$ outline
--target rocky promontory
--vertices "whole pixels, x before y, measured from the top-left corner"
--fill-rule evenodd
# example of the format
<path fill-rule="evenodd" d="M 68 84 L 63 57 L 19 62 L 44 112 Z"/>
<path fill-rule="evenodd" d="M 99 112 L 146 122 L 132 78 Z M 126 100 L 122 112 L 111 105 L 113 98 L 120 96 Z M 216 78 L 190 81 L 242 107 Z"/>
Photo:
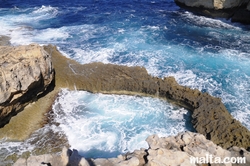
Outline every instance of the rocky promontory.
<path fill-rule="evenodd" d="M 246 127 L 242 126 L 240 122 L 233 118 L 220 99 L 212 96 L 207 93 L 203 93 L 196 89 L 192 89 L 178 84 L 173 77 L 160 78 L 149 75 L 144 67 L 132 67 L 110 64 L 105 64 L 97 62 L 88 64 L 81 64 L 62 55 L 55 46 L 50 45 L 42 47 L 31 43 L 31 45 L 14 47 L 8 46 L 0 46 L 1 64 L 1 97 L 2 105 L 1 103 L 0 115 L 1 123 L 4 124 L 8 122 L 12 115 L 17 115 L 10 122 L 0 129 L 0 136 L 6 136 L 6 133 L 14 133 L 12 139 L 16 139 L 21 134 L 19 128 L 14 126 L 20 126 L 20 122 L 37 121 L 36 124 L 42 124 L 37 122 L 42 121 L 41 117 L 28 118 L 29 114 L 35 114 L 40 111 L 42 116 L 46 111 L 50 111 L 57 93 L 63 88 L 82 90 L 95 93 L 123 94 L 159 97 L 186 108 L 192 113 L 192 122 L 194 127 L 198 133 L 202 134 L 205 138 L 226 149 L 232 148 L 236 146 L 240 148 L 250 149 L 250 132 Z M 153 149 L 153 144 L 149 142 L 150 148 L 157 151 L 151 153 L 158 153 L 157 149 Z M 22 125 L 22 130 L 32 132 L 32 131 Z M 165 150 L 161 150 L 158 155 L 165 154 Z M 150 156 L 151 151 L 142 151 Z M 183 150 L 186 145 L 183 145 L 178 148 Z M 49 86 L 51 91 L 46 92 Z M 147 162 L 152 161 L 148 157 Z M 173 155 L 180 155 L 177 152 Z M 171 145 L 171 149 L 176 148 Z M 24 114 L 28 110 L 28 114 Z M 38 128 L 42 126 L 35 127 Z"/>
<path fill-rule="evenodd" d="M 144 67 L 132 67 L 110 64 L 96 63 L 84 64 L 82 65 L 73 60 L 68 59 L 62 56 L 55 46 L 46 46 L 44 49 L 52 54 L 52 61 L 54 65 L 56 73 L 56 86 L 74 88 L 87 91 L 94 93 L 99 92 L 104 93 L 136 95 L 160 97 L 168 100 L 169 101 L 186 108 L 192 112 L 192 123 L 197 132 L 202 134 L 215 143 L 225 148 L 229 148 L 233 146 L 238 146 L 246 149 L 250 149 L 250 132 L 246 127 L 242 126 L 240 122 L 233 118 L 220 99 L 212 96 L 207 93 L 203 93 L 196 89 L 191 89 L 188 87 L 182 86 L 177 83 L 173 77 L 160 78 L 149 75 Z"/>
<path fill-rule="evenodd" d="M 250 1 L 248 0 L 175 0 L 176 4 L 185 9 L 198 14 L 210 17 L 217 18 L 217 17 L 231 19 L 232 22 L 239 22 L 247 24 L 250 24 Z"/>

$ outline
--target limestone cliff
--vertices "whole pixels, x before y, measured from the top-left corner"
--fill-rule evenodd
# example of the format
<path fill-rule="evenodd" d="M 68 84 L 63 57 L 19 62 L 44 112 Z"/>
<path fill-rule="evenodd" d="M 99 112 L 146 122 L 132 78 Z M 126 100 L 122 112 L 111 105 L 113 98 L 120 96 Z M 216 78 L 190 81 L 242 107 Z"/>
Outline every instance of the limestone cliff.
<path fill-rule="evenodd" d="M 15 115 L 21 110 L 29 103 L 34 100 L 47 89 L 49 85 L 53 82 L 54 76 L 54 70 L 52 66 L 51 57 L 48 53 L 43 50 L 39 45 L 34 44 L 27 46 L 12 47 L 8 46 L 0 46 L 0 127 L 4 126 L 5 124 L 9 122 L 10 118 Z"/>

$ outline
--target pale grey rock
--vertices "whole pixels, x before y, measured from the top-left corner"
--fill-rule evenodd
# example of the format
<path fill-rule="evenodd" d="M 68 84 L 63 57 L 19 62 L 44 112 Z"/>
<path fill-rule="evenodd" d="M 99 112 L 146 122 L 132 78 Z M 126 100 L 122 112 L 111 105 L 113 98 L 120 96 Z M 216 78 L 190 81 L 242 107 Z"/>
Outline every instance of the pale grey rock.
<path fill-rule="evenodd" d="M 233 164 L 233 166 L 249 166 L 250 164 L 250 152 L 245 150 L 246 149 L 242 148 L 234 146 L 235 147 L 231 147 L 229 150 L 231 153 L 231 157 L 240 157 L 242 160 L 243 162 L 245 159 L 245 163 L 240 163 L 236 164 L 238 163 Z"/>
<path fill-rule="evenodd" d="M 49 164 L 53 166 L 63 166 L 63 164 L 59 155 L 53 154 L 43 154 L 45 155 L 34 156 L 30 156 L 28 159 L 20 158 L 15 162 L 13 166 L 42 166 L 49 165 Z"/>
<path fill-rule="evenodd" d="M 67 149 L 69 148 L 64 147 L 61 154 L 61 159 L 63 166 L 65 165 L 66 166 L 66 165 L 73 166 L 89 166 L 89 164 L 87 160 L 83 157 L 79 155 L 78 151 L 74 149 L 73 150 Z"/>
<path fill-rule="evenodd" d="M 62 150 L 61 157 L 63 165 L 67 165 L 69 162 L 69 158 L 72 152 L 71 150 L 64 146 Z"/>
<path fill-rule="evenodd" d="M 15 166 L 27 166 L 27 162 L 26 159 L 22 158 L 20 158 L 12 165 Z"/>
<path fill-rule="evenodd" d="M 119 166 L 139 166 L 140 162 L 138 158 L 137 157 L 133 157 L 127 160 L 124 160 L 114 165 Z"/>
<path fill-rule="evenodd" d="M 146 141 L 148 142 L 150 148 L 148 151 L 149 155 L 148 157 L 149 165 L 155 165 L 160 166 L 165 164 L 170 165 L 195 165 L 190 162 L 190 158 L 193 157 L 205 158 L 210 156 L 214 159 L 219 158 L 223 159 L 227 157 L 238 157 L 234 154 L 238 154 L 242 151 L 244 151 L 244 155 L 247 159 L 246 165 L 250 163 L 248 159 L 249 152 L 242 148 L 235 147 L 234 153 L 231 152 L 218 146 L 211 141 L 206 139 L 203 135 L 197 133 L 187 132 L 183 132 L 185 133 L 180 133 L 176 136 L 172 136 L 160 138 L 156 135 L 149 136 Z M 233 163 L 229 163 L 225 164 L 221 163 L 219 164 L 210 164 L 213 166 L 231 166 Z"/>
<path fill-rule="evenodd" d="M 190 155 L 187 154 L 187 153 L 180 151 L 165 149 L 160 148 L 158 149 L 154 149 L 156 150 L 151 149 L 147 152 L 149 153 L 148 160 L 148 165 L 151 166 L 164 166 L 168 165 L 175 166 L 195 166 L 195 164 L 191 163 L 190 162 Z"/>
<path fill-rule="evenodd" d="M 217 9 L 228 9 L 237 7 L 242 5 L 243 1 L 244 0 L 214 0 L 214 8 Z"/>
<path fill-rule="evenodd" d="M 29 103 L 33 101 L 38 95 L 42 94 L 53 81 L 54 79 L 54 69 L 52 65 L 51 55 L 46 52 L 43 47 L 36 44 L 32 44 L 30 45 L 13 47 L 9 46 L 0 46 L 0 127 L 4 126 L 10 119 L 14 115 L 23 108 Z"/>
<path fill-rule="evenodd" d="M 54 166 L 88 166 L 92 165 L 99 166 L 162 166 L 203 166 L 207 165 L 216 166 L 250 166 L 250 153 L 243 148 L 233 147 L 228 150 L 222 148 L 218 146 L 211 141 L 206 139 L 203 135 L 197 133 L 187 132 L 182 132 L 175 136 L 163 137 L 158 137 L 157 135 L 153 135 L 149 136 L 146 140 L 149 144 L 149 148 L 145 149 L 135 150 L 134 152 L 120 155 L 115 158 L 110 158 L 106 159 L 102 158 L 94 159 L 90 159 L 86 160 L 84 157 L 80 156 L 77 150 L 71 150 L 65 147 L 63 149 L 61 155 L 49 155 L 51 154 L 36 156 L 30 156 L 27 160 L 23 159 L 19 159 L 13 166 L 28 166 L 35 165 L 40 166 L 43 162 L 44 164 L 48 163 Z M 210 158 L 211 155 L 213 162 L 215 158 L 223 159 L 227 157 L 245 157 L 246 159 L 244 164 L 230 163 L 213 163 L 207 164 L 195 163 L 191 162 L 191 158 Z"/>
<path fill-rule="evenodd" d="M 99 159 L 91 159 L 92 163 L 96 164 L 94 165 L 97 166 L 114 166 L 114 163 L 107 159 L 101 158 L 97 158 Z"/>

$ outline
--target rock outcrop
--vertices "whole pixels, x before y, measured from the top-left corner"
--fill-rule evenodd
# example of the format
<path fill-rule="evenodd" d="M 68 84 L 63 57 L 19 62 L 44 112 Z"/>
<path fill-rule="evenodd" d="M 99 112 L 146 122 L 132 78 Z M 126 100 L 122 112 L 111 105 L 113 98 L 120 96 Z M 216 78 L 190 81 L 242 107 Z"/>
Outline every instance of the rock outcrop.
<path fill-rule="evenodd" d="M 185 6 L 195 7 L 199 7 L 209 9 L 217 9 L 215 10 L 222 9 L 227 9 L 236 8 L 246 4 L 250 1 L 246 0 L 174 0 L 178 3 L 181 3 L 187 5 Z"/>
<path fill-rule="evenodd" d="M 247 24 L 250 24 L 250 4 L 249 0 L 175 0 L 176 4 L 183 8 L 198 14 L 216 18 L 216 17 L 227 18 L 228 20 L 230 17 L 232 22 L 239 22 Z"/>
<path fill-rule="evenodd" d="M 2 127 L 9 122 L 10 118 L 15 115 L 21 110 L 29 103 L 37 98 L 41 94 L 46 91 L 49 86 L 53 83 L 54 77 L 54 70 L 52 66 L 51 56 L 46 52 L 45 52 L 43 48 L 35 44 L 27 46 L 12 47 L 8 46 L 0 46 L 0 127 Z"/>
<path fill-rule="evenodd" d="M 148 142 L 149 148 L 145 149 L 135 150 L 134 152 L 121 155 L 116 158 L 109 158 L 86 159 L 78 154 L 77 150 L 72 150 L 65 148 L 62 151 L 61 155 L 49 155 L 31 156 L 27 159 L 20 158 L 13 166 L 21 166 L 38 165 L 42 163 L 46 163 L 55 166 L 64 166 L 68 165 L 75 166 L 132 166 L 141 166 L 145 165 L 150 166 L 163 166 L 167 165 L 176 166 L 180 165 L 183 166 L 194 166 L 198 165 L 207 166 L 211 165 L 214 166 L 230 166 L 234 165 L 247 166 L 250 164 L 250 152 L 248 152 L 244 149 L 235 147 L 229 150 L 224 149 L 216 145 L 211 141 L 207 140 L 203 135 L 197 133 L 187 132 L 180 133 L 176 136 L 173 136 L 160 138 L 156 135 L 149 136 L 146 141 Z M 219 162 L 219 158 L 221 162 L 222 161 L 227 158 L 231 158 L 241 159 L 242 163 L 238 162 L 239 163 L 225 163 Z"/>
<path fill-rule="evenodd" d="M 8 55 L 9 58 L 5 60 L 6 69 L 10 72 L 9 76 L 4 75 L 1 87 L 2 88 L 1 99 L 2 103 L 1 108 L 3 110 L 1 113 L 1 123 L 7 122 L 12 115 L 17 113 L 23 106 L 23 104 L 29 100 L 36 98 L 38 94 L 44 91 L 48 85 L 52 82 L 55 69 L 55 84 L 54 91 L 58 92 L 61 88 L 65 88 L 89 91 L 94 93 L 98 92 L 103 93 L 137 95 L 160 97 L 168 100 L 186 108 L 192 112 L 192 123 L 197 132 L 202 134 L 215 143 L 225 148 L 229 148 L 235 146 L 242 147 L 246 149 L 250 149 L 250 131 L 238 121 L 233 118 L 219 98 L 213 97 L 207 93 L 202 93 L 198 90 L 179 85 L 173 77 L 159 78 L 150 76 L 144 67 L 130 67 L 110 64 L 96 63 L 85 64 L 83 65 L 75 61 L 62 56 L 55 46 L 45 46 L 44 48 L 36 45 L 31 45 L 28 48 L 35 48 L 29 50 L 24 46 L 15 48 L 11 47 L 2 47 L 3 60 Z M 16 55 L 17 51 L 21 55 L 27 55 L 26 59 L 21 57 L 12 64 L 8 63 L 11 59 L 12 55 Z M 35 58 L 27 64 L 25 60 L 30 56 L 34 57 L 35 52 L 43 56 L 39 58 Z M 46 104 L 50 106 L 54 101 L 50 99 Z M 6 81 L 9 81 L 11 86 L 7 86 Z M 35 107 L 38 112 L 41 107 Z M 54 71 L 51 65 L 51 60 L 54 67 Z M 44 100 L 40 104 L 45 105 Z M 42 100 L 40 100 L 34 103 L 38 103 Z M 31 65 L 35 65 L 33 69 Z M 6 132 L 10 132 L 9 128 Z M 23 116 L 20 120 L 23 121 Z M 5 114 L 9 112 L 12 114 Z"/>
<path fill-rule="evenodd" d="M 150 76 L 144 67 L 130 67 L 110 64 L 94 63 L 86 64 L 82 65 L 73 60 L 62 57 L 55 47 L 51 46 L 48 46 L 44 49 L 52 53 L 52 59 L 56 72 L 56 86 L 60 84 L 60 87 L 68 87 L 74 89 L 89 91 L 95 93 L 97 92 L 106 93 L 126 94 L 147 95 L 164 98 L 177 104 L 185 107 L 192 112 L 192 122 L 197 132 L 204 135 L 218 145 L 222 146 L 224 148 L 229 148 L 233 146 L 238 146 L 246 149 L 250 149 L 250 133 L 248 129 L 240 124 L 241 123 L 233 118 L 219 98 L 213 97 L 207 93 L 202 93 L 198 90 L 179 85 L 173 77 L 159 78 Z"/>
<path fill-rule="evenodd" d="M 33 104 L 29 106 L 29 110 L 40 112 L 40 109 L 47 109 L 53 104 L 53 97 L 61 88 L 65 88 L 89 91 L 95 93 L 99 93 L 122 94 L 160 97 L 186 108 L 192 112 L 192 123 L 197 132 L 202 134 L 208 139 L 212 141 L 216 144 L 226 149 L 236 146 L 250 150 L 250 131 L 238 121 L 233 118 L 219 98 L 213 97 L 207 93 L 203 93 L 196 89 L 192 89 L 178 84 L 173 77 L 159 78 L 150 76 L 144 67 L 130 67 L 111 64 L 95 63 L 86 64 L 82 65 L 75 61 L 62 56 L 55 46 L 52 45 L 41 47 L 37 45 L 29 45 L 31 46 L 9 47 L 0 47 L 2 58 L 1 67 L 1 94 L 0 101 L 2 101 L 0 119 L 2 124 L 6 123 L 10 118 L 24 107 L 28 103 L 37 98 L 37 96 L 45 91 L 55 81 L 54 89 L 51 97 L 43 102 L 46 96 L 38 99 L 37 103 L 49 106 L 45 108 Z M 126 157 L 124 161 L 124 166 L 128 162 L 136 163 L 144 161 L 142 156 L 130 160 Z M 174 152 L 174 157 L 183 153 L 181 152 Z M 16 130 L 13 127 L 6 132 L 12 132 Z M 165 150 L 158 152 L 165 155 Z M 145 155 L 149 152 L 142 150 Z M 1 135 L 5 135 L 1 128 Z M 35 117 L 33 121 L 39 121 Z M 19 121 L 23 121 L 24 118 L 22 117 Z M 186 161 L 184 158 L 179 161 Z M 140 150 L 137 154 L 141 154 Z"/>

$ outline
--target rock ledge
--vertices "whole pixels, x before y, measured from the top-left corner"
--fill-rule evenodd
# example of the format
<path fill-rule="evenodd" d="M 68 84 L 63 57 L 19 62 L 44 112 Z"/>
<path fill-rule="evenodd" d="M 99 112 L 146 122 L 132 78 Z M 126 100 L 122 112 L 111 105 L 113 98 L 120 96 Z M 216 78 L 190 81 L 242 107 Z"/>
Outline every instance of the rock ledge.
<path fill-rule="evenodd" d="M 203 135 L 195 133 L 189 132 L 183 132 L 185 133 L 180 133 L 176 136 L 173 136 L 160 138 L 156 135 L 152 135 L 148 137 L 146 141 L 148 142 L 149 148 L 145 149 L 135 150 L 134 152 L 121 155 L 117 156 L 117 158 L 108 158 L 86 159 L 78 154 L 78 150 L 71 150 L 64 147 L 62 151 L 61 155 L 48 155 L 48 154 L 37 156 L 31 156 L 27 159 L 20 158 L 13 166 L 29 166 L 33 165 L 42 166 L 42 163 L 47 164 L 54 166 L 121 166 L 163 166 L 167 165 L 176 166 L 194 166 L 198 165 L 207 166 L 211 165 L 214 166 L 238 166 L 248 166 L 250 163 L 250 152 L 248 152 L 242 148 L 234 147 L 228 150 L 226 150 L 216 145 L 211 141 L 207 140 Z M 246 163 L 240 164 L 242 163 L 213 164 L 215 158 L 225 159 L 227 157 L 239 157 Z M 201 164 L 196 162 L 191 162 L 192 158 L 198 157 L 201 158 L 206 158 L 207 155 L 212 159 L 207 161 L 212 163 L 205 163 Z"/>

